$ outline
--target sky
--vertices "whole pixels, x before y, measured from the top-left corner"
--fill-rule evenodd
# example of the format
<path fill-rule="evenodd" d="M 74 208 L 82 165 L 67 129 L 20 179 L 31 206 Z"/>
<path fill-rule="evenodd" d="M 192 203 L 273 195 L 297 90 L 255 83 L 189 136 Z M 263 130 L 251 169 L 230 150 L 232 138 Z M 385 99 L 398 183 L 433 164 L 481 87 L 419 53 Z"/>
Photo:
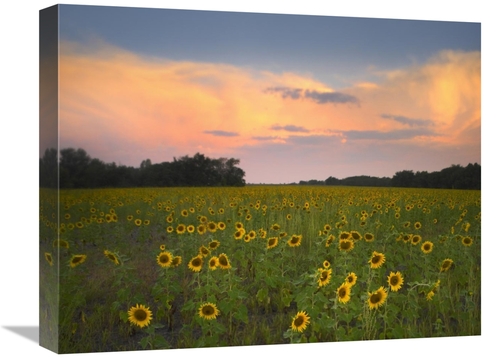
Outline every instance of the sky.
<path fill-rule="evenodd" d="M 235 12 L 67 5 L 61 5 L 59 16 L 59 148 L 84 148 L 91 157 L 137 168 L 145 158 L 158 163 L 197 153 L 213 158 L 239 158 L 247 183 L 288 183 L 311 179 L 324 180 L 330 176 L 342 178 L 358 175 L 389 177 L 402 170 L 437 171 L 455 164 L 481 163 L 481 23 L 474 22 L 431 21 Z M 40 154 L 46 144 L 40 140 Z"/>

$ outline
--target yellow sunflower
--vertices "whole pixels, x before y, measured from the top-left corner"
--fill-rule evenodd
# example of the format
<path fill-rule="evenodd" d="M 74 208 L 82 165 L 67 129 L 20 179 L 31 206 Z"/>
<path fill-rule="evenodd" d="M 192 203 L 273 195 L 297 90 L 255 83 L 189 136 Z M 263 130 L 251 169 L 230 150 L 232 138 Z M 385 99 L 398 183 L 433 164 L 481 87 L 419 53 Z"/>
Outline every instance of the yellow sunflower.
<path fill-rule="evenodd" d="M 351 233 L 346 231 L 342 232 L 341 233 L 339 236 L 340 241 L 341 240 L 345 240 L 352 239 Z"/>
<path fill-rule="evenodd" d="M 351 231 L 351 236 L 354 241 L 358 241 L 362 238 L 361 234 L 357 231 Z"/>
<path fill-rule="evenodd" d="M 327 239 L 325 245 L 327 247 L 328 247 L 332 244 L 335 239 L 335 236 L 332 234 L 330 234 Z"/>
<path fill-rule="evenodd" d="M 385 256 L 383 253 L 379 253 L 375 251 L 374 251 L 372 255 L 372 256 L 368 262 L 369 264 L 370 262 L 370 268 L 375 269 L 380 268 L 383 264 L 385 261 Z"/>
<path fill-rule="evenodd" d="M 353 287 L 349 284 L 345 282 L 344 281 L 337 289 L 337 295 L 339 302 L 343 303 L 343 304 L 347 303 L 350 299 L 351 287 Z"/>
<path fill-rule="evenodd" d="M 365 233 L 364 237 L 366 242 L 370 242 L 374 241 L 374 237 L 375 238 L 373 234 L 371 233 Z"/>
<path fill-rule="evenodd" d="M 307 327 L 310 321 L 310 317 L 308 315 L 305 311 L 299 311 L 295 316 L 292 321 L 292 322 L 291 326 L 292 330 L 300 332 L 304 331 Z"/>
<path fill-rule="evenodd" d="M 53 261 L 51 253 L 45 252 L 44 254 L 46 261 L 50 264 L 48 265 L 53 266 Z"/>
<path fill-rule="evenodd" d="M 129 309 L 128 314 L 128 319 L 131 323 L 136 325 L 141 328 L 142 328 L 149 325 L 149 324 L 152 319 L 152 313 L 149 309 L 149 307 L 145 307 L 144 305 L 140 304 L 136 304 L 136 306 L 133 306 Z"/>
<path fill-rule="evenodd" d="M 267 245 L 267 249 L 270 249 L 276 247 L 278 244 L 278 237 L 272 237 L 268 239 Z"/>
<path fill-rule="evenodd" d="M 136 226 L 139 226 L 137 227 L 141 226 L 142 222 L 142 220 L 140 219 L 136 219 L 134 222 Z"/>
<path fill-rule="evenodd" d="M 462 242 L 463 245 L 467 246 L 471 246 L 473 242 L 472 238 L 468 236 L 464 236 L 466 237 L 463 237 L 461 242 Z"/>
<path fill-rule="evenodd" d="M 220 268 L 225 269 L 230 269 L 231 267 L 230 261 L 225 253 L 221 253 L 218 258 L 218 263 Z"/>
<path fill-rule="evenodd" d="M 175 256 L 172 260 L 171 267 L 175 267 L 179 266 L 182 262 L 182 257 L 180 256 Z"/>
<path fill-rule="evenodd" d="M 199 248 L 199 255 L 203 256 L 201 257 L 206 257 L 210 252 L 210 250 L 206 247 L 203 245 Z"/>
<path fill-rule="evenodd" d="M 69 264 L 71 268 L 73 268 L 81 264 L 86 260 L 87 256 L 88 255 L 80 254 L 78 255 L 73 255 L 71 259 Z"/>
<path fill-rule="evenodd" d="M 420 243 L 422 239 L 420 235 L 412 235 L 411 240 L 412 245 L 416 245 Z"/>
<path fill-rule="evenodd" d="M 217 240 L 212 240 L 208 245 L 209 250 L 213 250 L 217 249 L 220 245 L 220 242 Z"/>
<path fill-rule="evenodd" d="M 352 273 L 349 273 L 345 280 L 345 283 L 352 287 L 353 286 L 356 284 L 357 280 L 357 276 L 354 272 L 350 272 Z"/>
<path fill-rule="evenodd" d="M 216 256 L 214 256 L 210 258 L 209 263 L 208 265 L 210 270 L 216 270 L 219 265 L 218 262 L 218 257 Z"/>
<path fill-rule="evenodd" d="M 195 231 L 196 230 L 194 225 L 191 224 L 186 227 L 186 231 L 190 234 L 194 233 Z"/>
<path fill-rule="evenodd" d="M 390 287 L 391 291 L 395 292 L 399 290 L 402 286 L 404 282 L 404 280 L 400 272 L 399 271 L 395 273 L 394 272 L 390 272 L 390 274 L 388 277 L 388 283 Z"/>
<path fill-rule="evenodd" d="M 199 308 L 198 312 L 200 317 L 204 319 L 209 320 L 216 319 L 216 318 L 220 313 L 220 312 L 215 304 L 207 302 L 208 303 L 203 303 Z"/>
<path fill-rule="evenodd" d="M 192 270 L 193 272 L 197 272 L 201 271 L 203 263 L 203 257 L 200 255 L 193 257 L 188 264 L 188 268 Z"/>
<path fill-rule="evenodd" d="M 348 252 L 354 249 L 354 241 L 351 239 L 340 239 L 339 242 L 339 250 L 342 251 Z"/>
<path fill-rule="evenodd" d="M 323 267 L 326 269 L 330 268 L 331 265 L 329 261 L 325 260 L 323 263 Z"/>
<path fill-rule="evenodd" d="M 386 288 L 382 287 L 379 288 L 379 289 L 373 292 L 368 294 L 368 298 L 367 302 L 369 306 L 370 309 L 375 309 L 383 305 L 386 299 L 388 294 Z"/>
<path fill-rule="evenodd" d="M 319 268 L 318 271 L 319 275 L 318 280 L 318 286 L 321 287 L 325 286 L 330 282 L 332 274 L 332 269 Z"/>
<path fill-rule="evenodd" d="M 440 268 L 440 272 L 444 272 L 448 271 L 451 267 L 453 263 L 453 260 L 448 258 L 444 260 L 443 261 Z"/>
<path fill-rule="evenodd" d="M 121 264 L 116 254 L 108 250 L 104 250 L 104 255 L 110 260 L 117 265 Z"/>
<path fill-rule="evenodd" d="M 161 246 L 160 244 L 160 250 L 163 251 L 166 249 L 166 245 L 162 244 Z"/>
<path fill-rule="evenodd" d="M 177 234 L 184 234 L 186 230 L 186 225 L 185 225 L 181 223 L 177 225 L 176 230 Z"/>
<path fill-rule="evenodd" d="M 197 230 L 198 234 L 202 235 L 206 233 L 207 230 L 205 225 L 204 224 L 200 224 L 197 226 Z"/>
<path fill-rule="evenodd" d="M 422 244 L 421 249 L 422 250 L 424 254 L 426 254 L 430 253 L 433 249 L 433 243 L 429 241 L 427 241 Z"/>
<path fill-rule="evenodd" d="M 296 247 L 300 245 L 301 244 L 302 236 L 303 235 L 292 235 L 290 239 L 287 242 L 290 247 Z"/>
<path fill-rule="evenodd" d="M 157 257 L 157 263 L 162 267 L 167 268 L 165 267 L 169 267 L 172 265 L 173 257 L 171 253 L 167 251 L 162 251 Z"/>

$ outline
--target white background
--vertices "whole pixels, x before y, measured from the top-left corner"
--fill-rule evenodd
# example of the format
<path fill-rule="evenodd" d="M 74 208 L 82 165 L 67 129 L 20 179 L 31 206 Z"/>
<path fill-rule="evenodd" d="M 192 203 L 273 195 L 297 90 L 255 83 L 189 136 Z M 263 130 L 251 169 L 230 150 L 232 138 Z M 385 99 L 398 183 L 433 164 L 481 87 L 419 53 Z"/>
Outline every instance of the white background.
<path fill-rule="evenodd" d="M 482 179 L 482 335 L 473 337 L 416 339 L 407 340 L 313 344 L 177 350 L 168 351 L 93 353 L 87 356 L 160 357 L 177 357 L 247 355 L 301 356 L 319 354 L 338 357 L 394 354 L 409 357 L 431 357 L 441 355 L 457 357 L 492 356 L 488 351 L 492 349 L 498 353 L 499 311 L 498 281 L 496 277 L 500 237 L 493 222 L 498 221 L 496 179 L 498 140 L 495 134 L 499 118 L 497 108 L 500 59 L 498 53 L 500 27 L 495 2 L 490 0 L 470 1 L 429 0 L 411 1 L 352 1 L 330 2 L 313 0 L 301 1 L 220 1 L 178 1 L 125 0 L 121 1 L 64 1 L 65 4 L 128 6 L 185 9 L 235 11 L 367 17 L 482 22 Z M 0 257 L 1 272 L 0 291 L 0 353 L 3 357 L 20 356 L 52 357 L 54 354 L 38 345 L 38 218 L 38 34 L 39 10 L 56 4 L 54 1 L 10 1 L 0 9 L 1 42 L 0 111 L 0 194 L 0 238 L 2 245 Z M 16 333 L 19 328 L 25 333 Z"/>

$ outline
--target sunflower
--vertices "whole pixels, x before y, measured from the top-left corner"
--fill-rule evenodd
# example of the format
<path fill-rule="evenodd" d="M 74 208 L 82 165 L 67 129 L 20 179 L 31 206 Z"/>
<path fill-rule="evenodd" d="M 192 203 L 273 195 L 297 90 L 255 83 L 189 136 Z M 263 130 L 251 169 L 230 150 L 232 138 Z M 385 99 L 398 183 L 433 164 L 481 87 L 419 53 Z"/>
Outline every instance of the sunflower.
<path fill-rule="evenodd" d="M 203 245 L 199 248 L 199 254 L 200 256 L 205 257 L 210 253 L 210 250 L 206 247 Z"/>
<path fill-rule="evenodd" d="M 277 231 L 280 229 L 280 225 L 276 223 L 272 225 L 271 228 L 272 230 Z"/>
<path fill-rule="evenodd" d="M 354 272 L 350 272 L 352 273 L 349 273 L 345 280 L 345 283 L 352 287 L 353 286 L 356 284 L 357 280 L 357 276 Z"/>
<path fill-rule="evenodd" d="M 73 255 L 71 259 L 70 260 L 70 267 L 73 268 L 81 264 L 86 260 L 87 256 L 88 255 L 80 254 L 78 255 Z"/>
<path fill-rule="evenodd" d="M 345 232 L 341 232 L 340 236 L 339 234 L 339 239 L 342 240 L 352 239 L 351 233 L 349 232 L 343 231 Z"/>
<path fill-rule="evenodd" d="M 53 266 L 53 261 L 51 253 L 45 252 L 44 254 L 46 261 L 50 264 L 48 265 Z"/>
<path fill-rule="evenodd" d="M 233 236 L 234 238 L 234 239 L 238 240 L 242 239 L 245 235 L 245 229 L 240 229 L 236 231 Z"/>
<path fill-rule="evenodd" d="M 235 229 L 238 230 L 244 229 L 244 227 L 243 223 L 239 222 L 236 222 L 235 225 Z"/>
<path fill-rule="evenodd" d="M 303 235 L 292 235 L 292 236 L 287 242 L 290 247 L 296 247 L 300 245 L 301 244 L 302 236 Z"/>
<path fill-rule="evenodd" d="M 433 248 L 433 243 L 429 241 L 427 241 L 422 244 L 421 249 L 425 255 L 431 252 Z"/>
<path fill-rule="evenodd" d="M 69 242 L 65 240 L 61 239 L 55 239 L 53 243 L 53 247 L 60 247 L 68 249 L 69 247 Z"/>
<path fill-rule="evenodd" d="M 350 299 L 351 288 L 352 286 L 345 282 L 338 287 L 337 291 L 337 295 L 339 302 L 343 303 L 343 304 L 347 303 Z"/>
<path fill-rule="evenodd" d="M 301 332 L 305 330 L 310 321 L 310 318 L 305 311 L 299 311 L 295 316 L 292 321 L 291 328 L 295 331 Z"/>
<path fill-rule="evenodd" d="M 137 227 L 141 226 L 142 222 L 142 220 L 140 219 L 136 219 L 134 222 L 136 226 L 139 226 Z"/>
<path fill-rule="evenodd" d="M 267 248 L 268 249 L 269 249 L 273 248 L 277 246 L 279 241 L 278 237 L 272 237 L 268 239 Z"/>
<path fill-rule="evenodd" d="M 163 251 L 158 255 L 156 259 L 158 264 L 162 267 L 170 267 L 172 263 L 173 259 L 173 257 L 171 253 L 167 251 Z"/>
<path fill-rule="evenodd" d="M 181 216 L 186 217 L 189 215 L 188 210 L 185 209 L 181 211 Z"/>
<path fill-rule="evenodd" d="M 136 306 L 131 307 L 128 312 L 128 320 L 132 323 L 136 325 L 141 328 L 145 327 L 145 326 L 149 325 L 150 322 L 152 318 L 152 313 L 149 309 L 149 307 L 145 307 L 144 305 L 140 304 L 136 304 Z"/>
<path fill-rule="evenodd" d="M 220 267 L 223 269 L 227 269 L 231 268 L 231 265 L 228 258 L 226 254 L 222 253 L 221 253 L 218 258 L 219 267 Z"/>
<path fill-rule="evenodd" d="M 372 256 L 368 262 L 369 264 L 370 262 L 370 268 L 376 269 L 381 267 L 385 261 L 385 256 L 383 253 L 379 253 L 375 251 L 374 251 L 372 255 Z"/>
<path fill-rule="evenodd" d="M 367 302 L 369 306 L 370 309 L 375 309 L 379 307 L 384 303 L 386 299 L 388 294 L 386 288 L 382 287 L 379 288 L 379 289 L 373 292 L 368 294 L 368 298 Z"/>
<path fill-rule="evenodd" d="M 197 256 L 193 257 L 188 264 L 189 269 L 190 269 L 194 272 L 200 272 L 203 264 L 203 257 L 200 255 Z"/>
<path fill-rule="evenodd" d="M 182 257 L 180 256 L 175 256 L 172 260 L 171 267 L 175 267 L 179 266 L 182 262 Z"/>
<path fill-rule="evenodd" d="M 358 241 L 362 238 L 361 234 L 357 231 L 351 231 L 351 236 L 354 241 Z"/>
<path fill-rule="evenodd" d="M 209 250 L 213 250 L 217 249 L 220 245 L 220 242 L 217 240 L 212 240 L 208 245 Z"/>
<path fill-rule="evenodd" d="M 329 261 L 325 260 L 323 263 L 323 267 L 326 269 L 330 268 L 331 264 Z"/>
<path fill-rule="evenodd" d="M 327 239 L 325 245 L 327 247 L 329 247 L 335 239 L 335 236 L 332 234 L 330 234 Z"/>
<path fill-rule="evenodd" d="M 108 250 L 104 250 L 104 255 L 110 260 L 117 265 L 121 264 L 116 254 Z"/>
<path fill-rule="evenodd" d="M 440 272 L 444 272 L 448 271 L 451 267 L 453 263 L 453 260 L 448 258 L 444 260 L 443 261 L 441 265 Z"/>
<path fill-rule="evenodd" d="M 185 225 L 181 223 L 182 224 L 178 224 L 176 228 L 176 232 L 179 234 L 183 234 L 186 230 L 186 225 Z"/>
<path fill-rule="evenodd" d="M 165 244 L 161 244 L 163 245 L 160 245 L 160 250 L 163 251 L 166 249 L 166 245 Z"/>
<path fill-rule="evenodd" d="M 414 228 L 417 230 L 419 230 L 422 226 L 423 225 L 419 222 L 415 222 L 414 224 Z"/>
<path fill-rule="evenodd" d="M 214 270 L 219 266 L 218 261 L 218 257 L 216 256 L 214 256 L 210 258 L 209 263 L 208 265 L 210 270 Z"/>
<path fill-rule="evenodd" d="M 466 237 L 463 237 L 461 241 L 463 245 L 467 246 L 471 246 L 473 242 L 472 238 L 468 236 L 464 236 Z"/>
<path fill-rule="evenodd" d="M 198 234 L 202 235 L 206 233 L 207 230 L 205 225 L 204 224 L 200 224 L 197 226 L 197 230 Z"/>
<path fill-rule="evenodd" d="M 365 233 L 364 237 L 366 242 L 370 242 L 374 241 L 374 235 L 371 233 Z"/>
<path fill-rule="evenodd" d="M 330 282 L 332 273 L 332 269 L 319 268 L 318 271 L 319 275 L 318 282 L 318 286 L 320 287 L 325 286 Z"/>
<path fill-rule="evenodd" d="M 339 242 L 339 250 L 348 252 L 354 249 L 354 241 L 351 239 L 340 239 Z"/>
<path fill-rule="evenodd" d="M 420 235 L 412 235 L 411 240 L 412 245 L 416 245 L 419 244 L 422 239 Z"/>
<path fill-rule="evenodd" d="M 194 233 L 195 231 L 196 230 L 194 225 L 191 224 L 186 227 L 186 231 L 190 234 Z"/>
<path fill-rule="evenodd" d="M 390 271 L 390 275 L 388 277 L 388 283 L 390 287 L 391 291 L 395 292 L 399 290 L 402 286 L 404 282 L 404 280 L 400 272 L 399 271 L 395 273 L 391 272 Z"/>
<path fill-rule="evenodd" d="M 327 224 L 325 224 L 323 228 L 323 230 L 328 231 L 332 230 L 331 229 L 331 225 Z"/>
<path fill-rule="evenodd" d="M 210 221 L 207 225 L 207 230 L 211 232 L 211 233 L 215 233 L 217 230 L 217 223 L 216 223 L 212 221 Z"/>
<path fill-rule="evenodd" d="M 207 320 L 211 320 L 216 318 L 220 313 L 215 304 L 207 302 L 201 305 L 198 311 L 200 317 Z"/>
<path fill-rule="evenodd" d="M 404 243 L 408 243 L 411 242 L 413 235 L 411 234 L 403 234 L 402 239 Z"/>
<path fill-rule="evenodd" d="M 171 226 L 168 226 L 166 229 L 166 230 L 168 233 L 172 233 L 174 230 L 175 229 Z"/>
<path fill-rule="evenodd" d="M 225 223 L 221 221 L 222 222 L 218 222 L 217 225 L 218 230 L 223 231 L 226 229 L 226 225 Z"/>

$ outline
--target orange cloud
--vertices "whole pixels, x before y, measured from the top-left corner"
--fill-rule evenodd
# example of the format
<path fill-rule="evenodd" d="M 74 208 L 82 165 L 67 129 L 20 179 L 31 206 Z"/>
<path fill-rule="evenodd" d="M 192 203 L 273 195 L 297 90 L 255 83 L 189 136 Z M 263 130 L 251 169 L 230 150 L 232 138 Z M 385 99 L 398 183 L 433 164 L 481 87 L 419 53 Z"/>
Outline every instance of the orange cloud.
<path fill-rule="evenodd" d="M 396 135 L 412 135 L 412 131 L 405 131 L 409 123 L 427 123 L 432 122 L 435 135 L 429 136 L 422 129 L 418 138 L 422 143 L 451 142 L 460 136 L 461 131 L 480 126 L 480 54 L 444 52 L 423 66 L 383 74 L 379 83 L 362 83 L 347 89 L 336 90 L 311 77 L 292 73 L 271 73 L 222 64 L 201 63 L 141 57 L 123 50 L 107 46 L 92 51 L 67 43 L 62 43 L 60 63 L 60 133 L 62 146 L 82 146 L 93 156 L 92 148 L 105 153 L 120 149 L 120 153 L 129 152 L 125 157 L 150 158 L 154 161 L 170 160 L 172 156 L 192 154 L 198 151 L 210 156 L 230 156 L 236 148 L 260 145 L 265 142 L 285 143 L 288 137 L 334 135 L 343 140 L 373 138 L 392 138 L 388 132 L 397 130 Z M 408 120 L 394 121 L 395 116 L 402 116 Z M 94 155 L 106 161 L 105 155 Z M 163 151 L 155 158 L 152 153 Z M 293 128 L 305 129 L 295 132 Z"/>

